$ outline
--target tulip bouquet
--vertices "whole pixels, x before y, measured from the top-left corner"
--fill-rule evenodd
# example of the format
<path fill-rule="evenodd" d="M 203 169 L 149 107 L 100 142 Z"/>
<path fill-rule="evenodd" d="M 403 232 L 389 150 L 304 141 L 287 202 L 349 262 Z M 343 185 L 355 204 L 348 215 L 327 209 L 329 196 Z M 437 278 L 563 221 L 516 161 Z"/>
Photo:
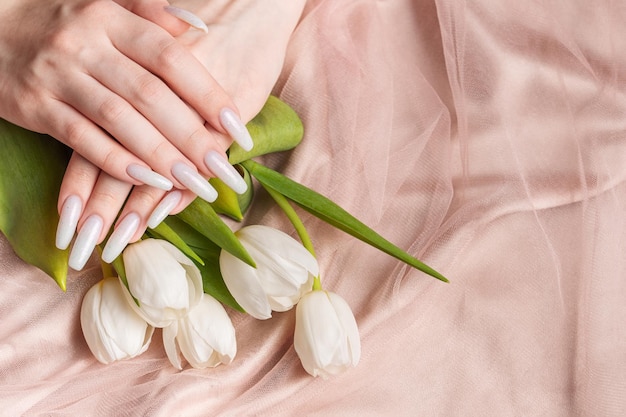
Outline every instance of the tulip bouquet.
<path fill-rule="evenodd" d="M 256 145 L 247 152 L 234 143 L 229 150 L 229 162 L 237 167 L 249 186 L 247 194 L 237 195 L 217 179 L 210 179 L 220 196 L 213 204 L 197 199 L 179 214 L 170 216 L 159 225 L 147 231 L 141 240 L 128 246 L 112 264 L 103 264 L 103 279 L 86 293 L 81 310 L 80 321 L 87 344 L 96 358 L 103 363 L 136 357 L 148 348 L 156 328 L 160 328 L 167 357 L 176 368 L 183 369 L 182 356 L 191 367 L 202 368 L 231 363 L 237 352 L 235 331 L 226 308 L 248 314 L 260 320 L 269 319 L 273 311 L 282 312 L 296 307 L 294 347 L 306 371 L 313 376 L 328 377 L 357 364 L 360 356 L 360 341 L 356 321 L 346 301 L 337 294 L 323 289 L 319 266 L 310 237 L 293 204 L 331 225 L 440 280 L 446 281 L 445 277 L 396 246 L 324 196 L 252 159 L 263 154 L 293 149 L 303 138 L 302 122 L 288 105 L 271 96 L 263 109 L 247 126 Z M 0 120 L 0 133 L 4 154 L 3 163 L 0 167 L 0 228 L 19 257 L 47 273 L 65 291 L 68 266 L 68 250 L 57 250 L 54 244 L 57 221 L 56 197 L 70 152 L 58 142 Z M 235 230 L 223 219 L 232 218 L 235 224 L 243 220 L 253 198 L 253 177 L 289 218 L 300 241 L 282 231 L 263 225 L 248 225 Z"/>

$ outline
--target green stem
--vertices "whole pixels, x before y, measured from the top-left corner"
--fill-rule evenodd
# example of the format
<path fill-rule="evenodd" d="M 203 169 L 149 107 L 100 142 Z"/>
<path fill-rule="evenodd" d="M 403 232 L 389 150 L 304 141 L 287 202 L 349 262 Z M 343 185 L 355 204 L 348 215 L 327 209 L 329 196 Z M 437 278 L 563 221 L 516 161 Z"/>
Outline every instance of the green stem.
<path fill-rule="evenodd" d="M 315 253 L 313 245 L 309 235 L 305 227 L 300 218 L 285 196 L 272 188 L 264 184 L 262 185 L 283 211 L 293 225 L 301 240 L 304 247 L 315 257 Z M 312 289 L 313 291 L 322 290 L 321 280 L 319 275 L 314 278 Z"/>
<path fill-rule="evenodd" d="M 317 277 L 315 277 L 314 280 L 312 288 L 313 291 L 317 291 L 322 290 L 321 280 L 319 276 Z"/>
<path fill-rule="evenodd" d="M 262 184 L 267 191 L 277 204 L 283 211 L 294 227 L 300 238 L 304 247 L 315 257 L 315 252 L 309 235 L 305 227 L 300 218 L 285 196 L 272 188 L 264 184 Z"/>

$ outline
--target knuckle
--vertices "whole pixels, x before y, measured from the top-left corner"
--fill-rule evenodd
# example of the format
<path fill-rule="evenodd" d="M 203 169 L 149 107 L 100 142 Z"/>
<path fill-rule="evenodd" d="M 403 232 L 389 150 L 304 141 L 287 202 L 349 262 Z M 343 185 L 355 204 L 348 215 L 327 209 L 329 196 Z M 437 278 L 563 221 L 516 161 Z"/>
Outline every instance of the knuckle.
<path fill-rule="evenodd" d="M 161 141 L 149 152 L 149 161 L 158 161 L 167 159 L 167 156 L 172 154 L 172 150 L 169 142 Z"/>
<path fill-rule="evenodd" d="M 164 94 L 164 86 L 159 79 L 150 73 L 146 73 L 139 76 L 136 80 L 135 99 L 141 100 L 145 103 L 150 104 L 161 101 Z"/>
<path fill-rule="evenodd" d="M 86 124 L 82 121 L 78 120 L 74 120 L 67 123 L 65 130 L 65 135 L 66 145 L 74 149 L 82 149 L 87 137 L 87 132 L 88 128 Z"/>
<path fill-rule="evenodd" d="M 132 194 L 132 206 L 134 211 L 141 212 L 148 211 L 155 207 L 159 200 L 159 195 L 156 195 L 155 190 L 151 187 L 134 187 Z"/>
<path fill-rule="evenodd" d="M 113 150 L 106 150 L 102 157 L 100 165 L 101 169 L 106 172 L 116 177 L 117 177 L 116 172 L 117 162 L 122 158 L 119 154 Z"/>
<path fill-rule="evenodd" d="M 102 121 L 110 125 L 117 123 L 126 113 L 128 109 L 128 107 L 124 101 L 118 97 L 112 97 L 107 99 L 100 104 L 98 108 L 98 115 Z"/>
<path fill-rule="evenodd" d="M 167 38 L 160 42 L 158 50 L 157 61 L 157 65 L 161 68 L 168 70 L 175 70 L 179 65 L 182 61 L 185 51 L 183 47 L 176 42 L 178 41 Z"/>

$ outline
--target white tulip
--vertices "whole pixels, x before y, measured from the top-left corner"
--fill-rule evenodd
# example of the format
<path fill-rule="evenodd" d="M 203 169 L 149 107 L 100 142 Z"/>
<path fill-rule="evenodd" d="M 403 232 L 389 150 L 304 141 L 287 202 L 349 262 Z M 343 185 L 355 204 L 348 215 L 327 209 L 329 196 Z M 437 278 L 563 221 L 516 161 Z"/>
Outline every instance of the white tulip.
<path fill-rule="evenodd" d="M 163 338 L 165 350 L 170 361 L 177 369 L 182 369 L 179 351 L 183 355 L 192 367 L 197 368 L 215 367 L 221 363 L 228 364 L 234 359 L 237 349 L 234 326 L 224 308 L 219 302 L 209 295 L 205 294 L 199 303 L 189 312 L 187 317 L 180 320 L 163 329 Z"/>
<path fill-rule="evenodd" d="M 203 291 L 201 273 L 194 263 L 172 244 L 164 240 L 154 239 L 146 239 L 130 245 L 123 251 L 123 257 L 127 281 L 130 294 L 126 293 L 129 302 L 148 323 L 155 327 L 165 327 L 182 318 L 200 301 Z M 138 301 L 135 303 L 132 297 Z"/>
<path fill-rule="evenodd" d="M 235 233 L 238 238 L 254 260 L 257 267 L 253 268 L 224 250 L 221 251 L 219 260 L 220 268 L 226 286 L 235 299 L 246 312 L 258 319 L 269 319 L 272 311 L 287 311 L 295 305 L 303 294 L 311 288 L 314 277 L 319 274 L 319 266 L 314 256 L 297 241 L 288 235 L 274 228 L 258 225 L 244 227 Z"/>
<path fill-rule="evenodd" d="M 343 298 L 334 293 L 320 290 L 316 290 L 304 295 L 298 304 L 296 310 L 296 319 L 294 339 L 294 346 L 305 370 L 313 376 L 321 376 L 325 378 L 331 375 L 335 375 L 357 365 L 359 361 L 361 352 L 360 340 L 356 321 L 350 307 Z"/>
<path fill-rule="evenodd" d="M 98 361 L 106 364 L 119 360 L 132 358 L 144 352 L 149 347 L 154 328 L 148 325 L 145 320 L 138 316 L 128 303 L 123 292 L 123 285 L 118 278 L 106 278 L 95 285 L 85 294 L 81 308 L 80 320 L 85 339 L 91 351 Z"/>

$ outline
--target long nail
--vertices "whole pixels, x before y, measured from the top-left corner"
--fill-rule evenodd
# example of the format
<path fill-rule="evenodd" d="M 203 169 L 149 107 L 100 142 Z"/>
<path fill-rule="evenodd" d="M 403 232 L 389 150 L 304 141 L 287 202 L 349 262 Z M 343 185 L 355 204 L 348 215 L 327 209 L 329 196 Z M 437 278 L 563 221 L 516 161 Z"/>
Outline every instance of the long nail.
<path fill-rule="evenodd" d="M 70 195 L 65 200 L 62 208 L 56 234 L 56 241 L 55 243 L 57 248 L 63 250 L 68 247 L 74 235 L 82 210 L 82 200 L 76 195 Z"/>
<path fill-rule="evenodd" d="M 176 190 L 169 193 L 164 197 L 153 211 L 149 218 L 147 223 L 148 227 L 153 229 L 157 227 L 172 211 L 179 203 L 182 198 L 182 192 Z"/>
<path fill-rule="evenodd" d="M 222 125 L 232 138 L 236 142 L 246 151 L 250 151 L 253 147 L 253 141 L 246 127 L 234 111 L 228 108 L 223 108 L 220 113 L 220 121 Z"/>
<path fill-rule="evenodd" d="M 140 216 L 136 213 L 130 213 L 122 220 L 111 235 L 102 253 L 102 260 L 107 263 L 110 263 L 114 261 L 128 244 L 130 240 L 137 230 L 140 223 Z"/>
<path fill-rule="evenodd" d="M 178 161 L 172 168 L 172 175 L 182 184 L 201 198 L 208 202 L 212 202 L 216 200 L 218 195 L 216 190 L 210 185 L 208 181 L 192 168 L 184 163 Z"/>
<path fill-rule="evenodd" d="M 247 185 L 245 181 L 235 168 L 216 151 L 210 151 L 205 156 L 204 160 L 208 168 L 229 187 L 234 191 L 239 194 L 245 193 L 247 189 Z"/>
<path fill-rule="evenodd" d="M 165 191 L 169 191 L 173 186 L 172 182 L 165 177 L 153 171 L 146 167 L 140 165 L 134 164 L 130 164 L 127 168 L 126 173 L 131 177 L 143 183 Z"/>
<path fill-rule="evenodd" d="M 94 214 L 87 218 L 78 234 L 71 252 L 68 263 L 71 268 L 75 270 L 81 270 L 85 265 L 94 250 L 103 227 L 103 221 L 101 217 Z"/>
<path fill-rule="evenodd" d="M 178 7 L 172 6 L 165 6 L 164 8 L 166 12 L 167 12 L 190 25 L 195 28 L 203 31 L 208 34 L 208 28 L 204 21 L 196 15 L 189 11 Z"/>

